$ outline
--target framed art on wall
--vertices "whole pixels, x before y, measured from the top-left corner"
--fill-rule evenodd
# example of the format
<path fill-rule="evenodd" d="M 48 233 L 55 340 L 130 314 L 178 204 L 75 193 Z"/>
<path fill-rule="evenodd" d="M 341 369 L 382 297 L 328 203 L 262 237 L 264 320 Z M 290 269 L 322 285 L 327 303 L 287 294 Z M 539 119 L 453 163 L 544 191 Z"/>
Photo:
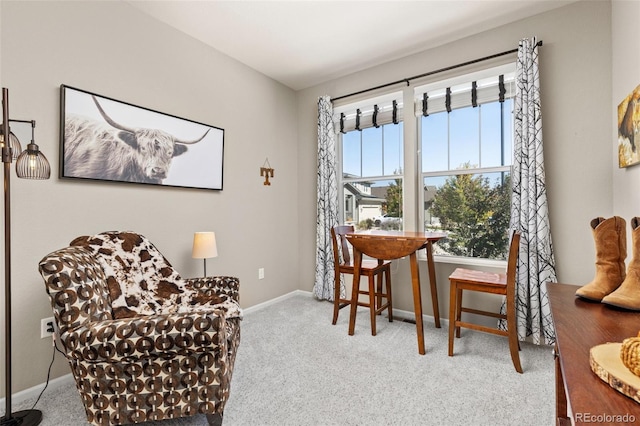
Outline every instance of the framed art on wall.
<path fill-rule="evenodd" d="M 224 129 L 141 107 L 61 84 L 61 157 L 60 178 L 69 178 L 134 183 L 215 190 L 222 190 Z"/>
<path fill-rule="evenodd" d="M 618 119 L 618 155 L 620 168 L 626 167 L 640 163 L 640 128 L 640 84 L 619 104 L 617 113 Z"/>

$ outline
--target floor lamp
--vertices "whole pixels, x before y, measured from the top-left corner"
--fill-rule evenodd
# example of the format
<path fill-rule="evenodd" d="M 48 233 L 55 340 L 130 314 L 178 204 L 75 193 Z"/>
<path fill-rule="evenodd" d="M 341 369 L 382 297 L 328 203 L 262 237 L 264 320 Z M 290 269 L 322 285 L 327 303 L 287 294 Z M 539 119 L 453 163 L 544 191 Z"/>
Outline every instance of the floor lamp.
<path fill-rule="evenodd" d="M 41 422 L 42 414 L 39 410 L 25 410 L 12 413 L 11 358 L 11 242 L 10 197 L 10 166 L 13 160 L 16 160 L 16 173 L 19 178 L 34 179 L 48 179 L 50 175 L 50 165 L 33 140 L 35 121 L 10 120 L 8 109 L 8 89 L 2 87 L 2 123 L 1 130 L 2 134 L 0 140 L 2 161 L 4 166 L 4 219 L 5 277 L 4 283 L 5 287 L 5 398 L 6 404 L 4 417 L 0 418 L 0 425 L 4 426 L 11 425 L 19 425 L 23 426 L 37 425 Z M 18 122 L 31 123 L 32 139 L 26 150 L 22 151 L 18 138 L 10 130 L 9 122 Z"/>

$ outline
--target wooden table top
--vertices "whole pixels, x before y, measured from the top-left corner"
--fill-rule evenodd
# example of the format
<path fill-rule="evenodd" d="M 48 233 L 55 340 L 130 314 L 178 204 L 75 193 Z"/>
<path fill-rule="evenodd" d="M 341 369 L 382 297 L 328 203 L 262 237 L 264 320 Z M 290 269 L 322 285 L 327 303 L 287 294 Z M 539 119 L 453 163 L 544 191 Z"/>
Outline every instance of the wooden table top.
<path fill-rule="evenodd" d="M 400 238 L 428 240 L 435 241 L 447 237 L 447 232 L 428 232 L 408 231 L 386 230 L 367 230 L 365 231 L 360 231 L 347 235 L 364 236 L 362 237 L 371 236 L 376 238 L 389 239 L 396 239 Z"/>
<path fill-rule="evenodd" d="M 640 420 L 640 404 L 613 389 L 590 370 L 589 351 L 591 347 L 609 342 L 621 342 L 626 338 L 636 336 L 640 330 L 640 313 L 615 309 L 601 303 L 589 302 L 575 296 L 575 291 L 579 286 L 555 283 L 547 283 L 550 306 L 556 331 L 557 345 L 568 400 L 574 420 L 579 420 L 576 414 L 601 415 L 634 415 L 636 420 Z"/>
<path fill-rule="evenodd" d="M 355 249 L 369 256 L 377 259 L 392 260 L 411 255 L 427 245 L 440 239 L 446 237 L 446 233 L 440 232 L 389 231 L 372 230 L 362 232 L 346 234 L 346 237 Z"/>

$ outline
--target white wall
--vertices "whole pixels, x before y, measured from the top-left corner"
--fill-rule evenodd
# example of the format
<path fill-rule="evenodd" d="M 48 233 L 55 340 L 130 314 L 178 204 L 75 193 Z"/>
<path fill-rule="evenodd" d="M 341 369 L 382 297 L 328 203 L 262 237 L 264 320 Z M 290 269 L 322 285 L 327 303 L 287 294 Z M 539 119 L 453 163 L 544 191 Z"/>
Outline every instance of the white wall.
<path fill-rule="evenodd" d="M 611 82 L 611 43 L 610 2 L 580 2 L 426 51 L 298 92 L 299 130 L 299 148 L 298 159 L 300 172 L 299 201 L 300 233 L 300 287 L 308 290 L 313 287 L 315 250 L 315 182 L 317 97 L 323 95 L 338 96 L 515 48 L 521 38 L 536 36 L 545 43 L 540 49 L 540 63 L 546 171 L 550 218 L 559 282 L 585 284 L 594 276 L 594 251 L 589 222 L 593 217 L 612 215 Z M 401 260 L 395 275 L 394 303 L 399 309 L 413 310 L 408 261 Z M 441 316 L 448 316 L 448 276 L 457 265 L 439 263 L 436 267 Z M 423 305 L 425 313 L 432 313 L 425 264 L 421 265 Z M 407 132 L 412 127 L 405 125 Z M 468 72 L 469 68 L 458 72 Z"/>
<path fill-rule="evenodd" d="M 190 258 L 193 231 L 216 231 L 219 257 L 208 260 L 208 274 L 239 276 L 241 304 L 245 308 L 297 289 L 298 217 L 293 194 L 297 194 L 297 129 L 294 125 L 297 114 L 294 91 L 148 16 L 124 2 L 1 2 L 1 28 L 2 86 L 9 88 L 11 118 L 37 120 L 36 141 L 52 164 L 52 178 L 47 181 L 28 181 L 12 178 L 13 260 L 13 389 L 18 391 L 44 382 L 51 353 L 51 341 L 39 339 L 40 319 L 53 315 L 37 267 L 38 261 L 50 251 L 66 246 L 74 237 L 109 230 L 136 230 L 149 238 L 184 277 L 202 275 L 202 261 Z M 224 189 L 220 192 L 154 186 L 59 180 L 59 85 L 63 84 L 225 129 Z M 259 171 L 267 156 L 276 173 L 271 186 L 264 186 Z M 53 377 L 70 372 L 65 360 L 58 356 Z M 257 280 L 259 267 L 265 268 L 265 280 Z M 2 380 L 0 396 L 4 394 L 4 376 Z"/>

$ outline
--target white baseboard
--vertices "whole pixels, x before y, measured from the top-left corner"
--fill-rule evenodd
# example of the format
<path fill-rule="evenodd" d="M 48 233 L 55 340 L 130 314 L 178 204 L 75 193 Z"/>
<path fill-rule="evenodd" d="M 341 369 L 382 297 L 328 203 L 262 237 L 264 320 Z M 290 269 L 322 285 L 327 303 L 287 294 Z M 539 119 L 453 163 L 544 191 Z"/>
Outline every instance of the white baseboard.
<path fill-rule="evenodd" d="M 415 313 L 411 311 L 407 311 L 393 308 L 393 315 L 394 319 L 405 319 L 415 323 Z M 422 314 L 423 322 L 435 322 L 434 316 Z M 440 318 L 441 327 L 448 327 L 449 321 L 445 318 Z"/>
<path fill-rule="evenodd" d="M 46 383 L 42 383 L 32 387 L 16 393 L 12 395 L 12 405 L 15 406 L 27 400 L 37 398 L 44 388 Z M 60 377 L 50 380 L 46 392 L 64 387 L 72 386 L 75 387 L 75 381 L 72 374 L 69 373 Z M 4 408 L 6 405 L 6 398 L 0 398 L 0 406 Z"/>
<path fill-rule="evenodd" d="M 242 310 L 244 313 L 248 313 L 260 310 L 266 307 L 283 300 L 287 299 L 296 295 L 308 295 L 310 298 L 312 295 L 312 293 L 308 291 L 298 290 L 294 290 L 294 291 L 258 304 Z"/>
<path fill-rule="evenodd" d="M 297 295 L 302 295 L 310 297 L 313 297 L 313 293 L 309 291 L 295 290 L 294 291 L 259 304 L 243 309 L 243 312 L 248 313 L 260 310 L 270 305 Z M 405 319 L 414 322 L 415 320 L 415 312 L 393 308 L 393 317 L 401 320 Z M 435 320 L 433 316 L 423 314 L 423 322 L 434 322 Z M 441 326 L 448 327 L 449 320 L 445 318 L 440 318 Z"/>

